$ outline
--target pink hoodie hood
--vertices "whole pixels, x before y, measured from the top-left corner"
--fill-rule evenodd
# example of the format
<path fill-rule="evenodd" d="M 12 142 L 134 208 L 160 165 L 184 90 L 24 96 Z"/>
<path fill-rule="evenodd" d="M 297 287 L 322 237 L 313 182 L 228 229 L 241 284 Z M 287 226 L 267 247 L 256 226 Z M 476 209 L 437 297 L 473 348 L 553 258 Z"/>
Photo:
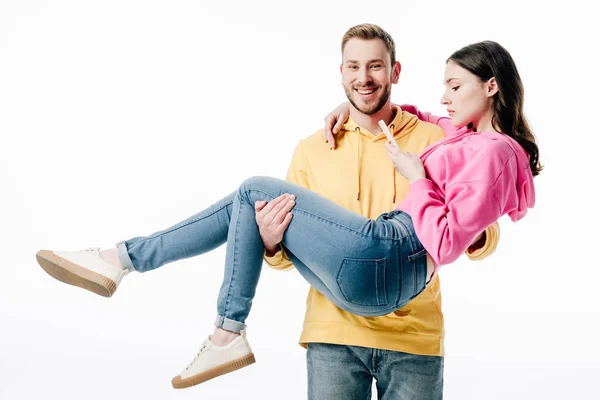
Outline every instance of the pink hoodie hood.
<path fill-rule="evenodd" d="M 459 128 L 452 127 L 445 138 L 433 144 L 424 150 L 420 158 L 424 162 L 431 153 L 439 147 L 445 144 L 456 142 L 463 139 L 464 135 L 469 134 L 478 134 L 489 138 L 492 140 L 499 140 L 508 144 L 514 153 L 517 160 L 517 167 L 515 171 L 517 176 L 516 183 L 518 196 L 512 206 L 512 210 L 508 212 L 509 217 L 515 222 L 521 219 L 526 214 L 528 209 L 534 207 L 535 203 L 535 191 L 533 181 L 533 177 L 529 163 L 529 155 L 514 139 L 509 136 L 495 132 L 483 132 L 477 133 L 465 127 Z"/>
<path fill-rule="evenodd" d="M 519 221 L 535 203 L 535 193 L 528 155 L 512 137 L 495 132 L 475 132 L 471 129 L 453 127 L 449 118 L 443 118 L 419 111 L 413 106 L 400 106 L 403 110 L 417 115 L 421 120 L 439 125 L 446 133 L 446 137 L 425 149 L 421 156 L 427 177 L 413 182 L 407 195 L 397 208 L 411 215 L 417 236 L 438 267 L 453 262 L 463 253 L 477 236 L 502 216 L 508 214 L 512 221 Z"/>

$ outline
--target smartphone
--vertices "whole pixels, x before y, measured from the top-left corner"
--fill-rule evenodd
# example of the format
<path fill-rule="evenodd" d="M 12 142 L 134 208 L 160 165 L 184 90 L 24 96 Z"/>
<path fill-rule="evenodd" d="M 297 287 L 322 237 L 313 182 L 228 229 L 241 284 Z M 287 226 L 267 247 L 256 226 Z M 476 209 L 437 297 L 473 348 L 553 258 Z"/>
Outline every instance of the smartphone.
<path fill-rule="evenodd" d="M 378 122 L 382 130 L 388 139 L 395 147 L 399 149 L 399 147 L 396 141 L 383 120 L 381 120 Z"/>

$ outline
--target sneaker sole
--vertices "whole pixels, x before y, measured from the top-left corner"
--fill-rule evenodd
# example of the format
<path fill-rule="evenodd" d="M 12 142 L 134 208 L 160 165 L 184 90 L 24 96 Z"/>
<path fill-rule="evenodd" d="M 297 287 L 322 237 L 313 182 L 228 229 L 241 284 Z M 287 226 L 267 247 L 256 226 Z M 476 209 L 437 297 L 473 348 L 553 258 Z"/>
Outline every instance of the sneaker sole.
<path fill-rule="evenodd" d="M 51 251 L 47 250 L 41 250 L 36 254 L 36 258 L 39 264 L 49 275 L 58 280 L 65 283 L 82 288 L 104 297 L 110 297 L 115 293 L 117 286 L 115 282 L 104 276 L 84 268 L 65 259 L 58 256 Z"/>
<path fill-rule="evenodd" d="M 203 372 L 184 379 L 179 375 L 172 379 L 173 388 L 177 389 L 181 389 L 190 387 L 204 382 L 214 378 L 234 371 L 248 366 L 255 363 L 255 357 L 253 353 L 250 354 L 238 359 Z"/>

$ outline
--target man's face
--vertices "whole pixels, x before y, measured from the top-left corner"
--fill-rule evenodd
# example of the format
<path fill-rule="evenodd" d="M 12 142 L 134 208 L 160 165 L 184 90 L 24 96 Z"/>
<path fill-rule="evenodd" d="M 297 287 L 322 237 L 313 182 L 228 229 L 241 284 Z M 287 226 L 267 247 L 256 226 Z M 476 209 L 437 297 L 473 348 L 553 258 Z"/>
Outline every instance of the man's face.
<path fill-rule="evenodd" d="M 388 102 L 391 92 L 391 85 L 397 83 L 400 70 L 400 64 L 391 65 L 390 54 L 383 40 L 379 39 L 366 40 L 354 38 L 347 42 L 342 55 L 342 64 L 340 68 L 342 76 L 342 82 L 347 98 L 354 107 L 363 114 L 370 115 L 377 113 Z"/>

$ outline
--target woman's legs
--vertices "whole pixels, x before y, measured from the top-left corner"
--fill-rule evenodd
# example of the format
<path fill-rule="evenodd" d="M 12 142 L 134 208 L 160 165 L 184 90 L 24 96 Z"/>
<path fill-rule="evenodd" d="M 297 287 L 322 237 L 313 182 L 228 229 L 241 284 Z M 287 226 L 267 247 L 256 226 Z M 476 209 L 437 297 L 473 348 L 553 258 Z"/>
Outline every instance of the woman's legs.
<path fill-rule="evenodd" d="M 409 256 L 423 250 L 410 227 L 410 220 L 393 224 L 394 218 L 371 220 L 348 210 L 306 188 L 270 177 L 255 177 L 244 181 L 237 190 L 206 209 L 169 228 L 146 237 L 136 237 L 118 244 L 119 258 L 124 269 L 142 272 L 150 271 L 168 263 L 208 252 L 227 242 L 227 249 L 223 283 L 220 290 L 217 306 L 218 315 L 215 326 L 237 333 L 245 327 L 244 323 L 249 313 L 262 267 L 264 250 L 255 217 L 255 202 L 261 200 L 271 201 L 286 192 L 295 195 L 296 203 L 292 212 L 293 218 L 281 242 L 300 273 L 309 283 L 342 309 L 360 315 L 373 316 L 386 314 L 401 306 L 405 297 L 422 289 L 419 284 L 409 284 L 415 281 L 415 272 L 409 277 L 400 274 L 402 266 L 416 269 Z"/>
<path fill-rule="evenodd" d="M 247 180 L 241 185 L 235 195 L 227 241 L 227 251 L 224 279 L 218 298 L 218 314 L 215 325 L 237 333 L 245 327 L 244 322 L 249 313 L 263 262 L 263 248 L 255 218 L 254 203 L 259 200 L 270 201 L 282 194 L 289 193 L 296 196 L 296 204 L 292 212 L 293 218 L 284 236 L 282 244 L 289 250 L 290 257 L 306 280 L 342 309 L 356 314 L 369 316 L 384 315 L 396 309 L 423 289 L 425 282 L 424 252 L 411 231 L 410 226 L 385 220 L 374 221 L 352 212 L 309 190 L 282 180 L 266 177 L 255 177 Z M 410 271 L 401 274 L 402 265 Z"/>
<path fill-rule="evenodd" d="M 153 270 L 171 262 L 196 256 L 213 250 L 226 242 L 229 228 L 234 198 L 236 193 L 235 191 L 206 209 L 190 217 L 171 227 L 146 237 L 137 237 L 121 242 L 117 245 L 119 258 L 123 267 L 132 271 L 145 272 Z"/>
<path fill-rule="evenodd" d="M 227 242 L 227 251 L 223 283 L 219 294 L 217 326 L 238 333 L 245 325 L 261 272 L 264 250 L 256 224 L 254 202 L 260 200 L 270 201 L 282 194 L 289 193 L 296 195 L 296 204 L 293 210 L 294 217 L 282 241 L 289 256 L 302 276 L 314 287 L 343 309 L 362 315 L 381 315 L 395 310 L 398 297 L 398 247 L 408 234 L 392 224 L 373 221 L 354 213 L 307 189 L 278 179 L 266 177 L 255 177 L 244 181 L 238 190 L 204 210 L 167 229 L 145 237 L 135 237 L 119 244 L 119 257 L 123 266 L 131 270 L 146 272 L 171 262 L 205 253 Z"/>
<path fill-rule="evenodd" d="M 227 251 L 223 282 L 218 298 L 216 327 L 242 334 L 223 346 L 216 346 L 211 337 L 207 338 L 195 358 L 172 382 L 175 388 L 187 387 L 201 383 L 216 376 L 250 365 L 256 360 L 244 335 L 245 321 L 249 313 L 262 267 L 264 250 L 255 217 L 255 202 L 261 200 L 271 201 L 282 194 L 289 193 L 295 195 L 296 199 L 292 220 L 283 238 L 283 243 L 297 269 L 308 282 L 342 308 L 365 315 L 380 315 L 388 313 L 397 308 L 401 288 L 407 287 L 410 294 L 416 293 L 416 273 L 400 274 L 402 259 L 399 254 L 407 248 L 409 229 L 389 221 L 372 221 L 349 211 L 305 188 L 272 178 L 255 177 L 245 181 L 235 194 L 227 240 Z M 405 267 L 417 265 L 405 263 Z M 422 290 L 425 280 L 425 271 L 423 278 Z M 410 247 L 409 255 L 415 247 Z"/>
<path fill-rule="evenodd" d="M 262 267 L 264 250 L 255 219 L 254 203 L 259 200 L 271 201 L 285 192 L 297 196 L 292 221 L 285 234 L 282 242 L 292 260 L 304 278 L 341 308 L 362 315 L 384 315 L 396 309 L 424 288 L 426 264 L 424 260 L 424 251 L 410 228 L 410 218 L 404 214 L 404 221 L 394 223 L 393 212 L 372 221 L 348 210 L 307 189 L 274 178 L 256 177 L 245 181 L 238 190 L 207 209 L 170 228 L 146 237 L 135 238 L 118 244 L 120 263 L 128 269 L 142 272 L 155 269 L 167 263 L 207 252 L 227 241 L 227 252 L 223 283 L 219 294 L 216 326 L 234 332 L 241 332 L 249 312 Z M 254 357 L 243 334 L 225 346 L 216 346 L 208 338 L 195 360 L 172 382 L 175 387 L 187 387 L 254 362 Z M 103 274 L 107 268 L 96 253 L 81 252 L 75 253 L 52 252 L 53 260 L 44 260 L 55 267 L 64 268 L 64 261 L 79 267 L 89 262 Z M 78 282 L 80 274 L 70 282 L 57 275 L 58 279 L 86 288 Z M 122 276 L 117 273 L 116 283 Z"/>
<path fill-rule="evenodd" d="M 103 250 L 92 248 L 81 251 L 62 251 L 40 250 L 36 255 L 39 264 L 49 274 L 60 281 L 89 290 L 102 296 L 109 297 L 113 295 L 124 275 L 131 271 L 146 272 L 157 268 L 167 263 L 205 253 L 226 242 L 233 200 L 234 192 L 201 212 L 169 228 L 146 237 L 136 237 L 118 244 L 116 249 Z"/>
<path fill-rule="evenodd" d="M 394 310 L 397 298 L 398 255 L 397 246 L 407 232 L 401 232 L 391 224 L 376 222 L 350 211 L 307 189 L 282 180 L 266 177 L 255 177 L 244 181 L 238 190 L 202 211 L 169 228 L 145 237 L 136 237 L 118 244 L 119 258 L 124 268 L 141 272 L 150 271 L 171 262 L 205 253 L 227 242 L 227 250 L 223 282 L 219 295 L 216 326 L 235 333 L 240 331 L 249 312 L 262 267 L 264 250 L 256 222 L 254 203 L 259 200 L 270 201 L 285 193 L 295 194 L 296 198 L 292 221 L 285 234 L 283 242 L 288 254 L 300 273 L 309 283 L 343 309 L 365 315 L 380 315 Z"/>
<path fill-rule="evenodd" d="M 247 180 L 237 190 L 201 212 L 169 228 L 146 237 L 136 237 L 118 244 L 119 256 L 123 267 L 141 272 L 153 270 L 167 263 L 205 253 L 228 241 L 223 284 L 219 294 L 216 326 L 234 332 L 240 331 L 249 312 L 260 274 L 264 250 L 256 222 L 254 203 L 259 200 L 270 201 L 285 193 L 295 194 L 296 198 L 292 221 L 285 234 L 282 243 L 301 274 L 308 282 L 342 309 L 361 315 L 372 316 L 386 314 L 405 303 L 405 299 L 422 290 L 420 283 L 421 269 L 415 262 L 424 251 L 411 228 L 410 217 L 401 214 L 409 220 L 394 224 L 395 218 L 385 217 L 373 221 L 354 213 L 307 189 L 278 179 L 266 177 L 255 177 Z M 72 257 L 71 262 L 76 264 L 98 255 L 83 252 Z M 109 277 L 118 283 L 121 277 L 116 270 L 116 278 Z M 73 254 L 59 254 L 60 261 Z M 103 274 L 106 268 L 94 261 Z"/>

